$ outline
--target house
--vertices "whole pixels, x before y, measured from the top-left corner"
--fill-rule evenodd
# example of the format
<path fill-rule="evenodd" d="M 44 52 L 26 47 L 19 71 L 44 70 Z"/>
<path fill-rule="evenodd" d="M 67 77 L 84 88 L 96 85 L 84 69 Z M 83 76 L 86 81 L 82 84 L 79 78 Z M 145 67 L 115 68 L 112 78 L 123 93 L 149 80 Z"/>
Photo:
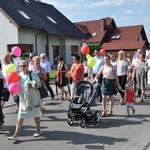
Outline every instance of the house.
<path fill-rule="evenodd" d="M 138 25 L 121 27 L 117 27 L 117 26 L 113 18 L 106 17 L 108 18 L 103 18 L 99 20 L 86 21 L 82 22 L 77 22 L 75 23 L 81 31 L 83 31 L 88 37 L 88 39 L 84 39 L 83 41 L 87 43 L 89 45 L 93 45 L 97 44 L 100 47 L 106 50 L 106 52 L 114 54 L 116 56 L 118 51 L 120 50 L 124 50 L 126 54 L 129 53 L 134 56 L 135 50 L 136 52 L 138 48 L 143 49 L 144 54 L 148 48 L 149 43 L 148 42 L 146 34 L 143 25 Z"/>
<path fill-rule="evenodd" d="M 56 57 L 59 55 L 63 56 L 67 64 L 72 64 L 72 55 L 80 53 L 81 40 L 87 36 L 73 23 L 69 20 L 62 14 L 53 6 L 39 1 L 31 0 L 0 0 L 0 48 L 1 58 L 5 55 L 7 51 L 11 51 L 12 46 L 19 46 L 22 50 L 22 54 L 26 56 L 31 52 L 33 52 L 38 55 L 41 53 L 45 53 L 53 66 L 56 62 Z"/>

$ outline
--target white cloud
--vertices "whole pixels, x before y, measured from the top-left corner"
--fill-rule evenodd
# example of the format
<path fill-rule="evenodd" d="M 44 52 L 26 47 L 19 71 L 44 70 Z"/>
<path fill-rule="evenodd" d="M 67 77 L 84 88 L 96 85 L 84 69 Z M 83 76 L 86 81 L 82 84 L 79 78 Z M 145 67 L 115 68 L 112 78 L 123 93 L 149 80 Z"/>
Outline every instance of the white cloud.
<path fill-rule="evenodd" d="M 126 1 L 124 0 L 110 0 L 96 1 L 86 0 L 86 2 L 82 0 L 78 0 L 74 1 L 66 0 L 63 1 L 63 0 L 52 1 L 48 0 L 44 0 L 42 1 L 53 5 L 57 8 L 61 8 L 62 9 L 66 8 L 66 9 L 70 8 L 68 9 L 81 8 L 97 8 L 101 9 L 101 7 L 116 6 L 120 6 L 126 3 Z"/>
<path fill-rule="evenodd" d="M 131 14 L 142 13 L 142 11 L 140 10 L 136 10 L 136 11 L 131 9 L 127 9 L 122 11 L 124 12 L 122 13 L 127 14 Z"/>
<path fill-rule="evenodd" d="M 45 2 L 53 5 L 57 8 L 61 9 L 65 9 L 69 10 L 77 8 L 97 8 L 102 9 L 104 7 L 108 7 L 112 6 L 113 7 L 129 5 L 139 5 L 139 7 L 142 5 L 146 4 L 146 5 L 150 4 L 150 1 L 148 0 L 104 0 L 100 1 L 96 0 L 85 0 L 87 1 L 81 0 L 71 0 L 73 1 L 67 0 L 56 0 L 58 1 L 52 0 L 42 0 L 42 2 Z"/>

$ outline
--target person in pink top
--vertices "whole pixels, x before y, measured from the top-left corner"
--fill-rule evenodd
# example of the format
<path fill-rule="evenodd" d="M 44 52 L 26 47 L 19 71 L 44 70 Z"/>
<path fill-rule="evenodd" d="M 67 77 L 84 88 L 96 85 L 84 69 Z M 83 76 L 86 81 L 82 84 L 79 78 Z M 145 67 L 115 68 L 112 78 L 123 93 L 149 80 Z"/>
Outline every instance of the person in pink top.
<path fill-rule="evenodd" d="M 127 112 L 127 116 L 130 116 L 129 108 L 133 109 L 132 110 L 132 113 L 135 114 L 135 110 L 133 106 L 135 101 L 135 94 L 136 92 L 133 88 L 133 83 L 132 82 L 128 82 L 127 85 L 127 86 L 126 90 L 121 89 L 122 92 L 125 92 L 126 96 L 126 100 Z"/>
<path fill-rule="evenodd" d="M 119 89 L 121 88 L 119 82 L 117 75 L 116 67 L 113 66 L 110 61 L 110 57 L 109 55 L 105 55 L 104 58 L 105 65 L 103 65 L 100 69 L 98 73 L 95 77 L 95 81 L 97 81 L 100 75 L 103 74 L 103 79 L 101 88 L 102 94 L 102 103 L 103 111 L 101 115 L 102 117 L 111 116 L 112 116 L 113 112 L 114 100 L 114 94 L 116 94 L 117 93 L 116 88 L 116 82 L 117 84 Z M 108 112 L 106 114 L 106 99 L 107 95 L 109 96 L 110 100 L 110 107 Z"/>
<path fill-rule="evenodd" d="M 29 56 L 29 66 L 28 70 L 31 71 L 34 65 L 33 57 L 36 55 L 34 53 L 30 53 Z"/>

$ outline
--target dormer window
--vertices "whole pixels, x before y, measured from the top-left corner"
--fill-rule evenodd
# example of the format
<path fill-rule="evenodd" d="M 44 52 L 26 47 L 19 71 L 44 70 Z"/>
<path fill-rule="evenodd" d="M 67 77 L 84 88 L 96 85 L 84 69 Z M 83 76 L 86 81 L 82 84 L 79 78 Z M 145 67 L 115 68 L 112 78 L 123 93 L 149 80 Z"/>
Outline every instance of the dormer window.
<path fill-rule="evenodd" d="M 114 40 L 116 36 L 112 36 L 111 39 Z"/>
<path fill-rule="evenodd" d="M 24 0 L 25 2 L 30 3 L 28 0 Z"/>
<path fill-rule="evenodd" d="M 57 22 L 49 16 L 46 16 L 49 20 L 55 24 L 57 24 Z"/>
<path fill-rule="evenodd" d="M 19 13 L 26 19 L 31 19 L 24 11 L 18 10 Z"/>
<path fill-rule="evenodd" d="M 115 37 L 117 38 L 115 39 L 120 39 L 121 36 L 119 35 Z"/>
<path fill-rule="evenodd" d="M 92 35 L 92 37 L 96 36 L 97 33 L 95 31 Z"/>
<path fill-rule="evenodd" d="M 112 35 L 111 39 L 114 40 L 120 39 L 121 36 L 119 35 L 115 36 L 117 35 L 113 36 Z"/>

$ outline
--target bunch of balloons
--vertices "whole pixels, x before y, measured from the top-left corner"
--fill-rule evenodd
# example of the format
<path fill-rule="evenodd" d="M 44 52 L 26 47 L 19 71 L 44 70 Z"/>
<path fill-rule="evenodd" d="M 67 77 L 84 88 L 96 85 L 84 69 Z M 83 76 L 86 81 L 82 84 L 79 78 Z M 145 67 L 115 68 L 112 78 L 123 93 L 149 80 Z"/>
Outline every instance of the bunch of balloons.
<path fill-rule="evenodd" d="M 81 52 L 84 56 L 85 54 L 87 59 L 87 64 L 89 67 L 93 67 L 96 63 L 96 61 L 94 57 L 93 57 L 89 54 L 90 50 L 90 49 L 87 45 L 83 45 L 81 48 Z"/>
<path fill-rule="evenodd" d="M 20 78 L 19 79 L 19 75 L 17 71 L 16 72 L 17 68 L 16 64 L 12 63 L 12 64 L 7 65 L 5 69 L 5 73 L 7 74 L 6 78 L 9 85 L 8 88 L 9 92 L 14 95 L 19 93 L 20 91 L 20 87 L 18 83 Z M 19 57 L 21 54 L 21 49 L 17 46 L 16 46 L 12 48 L 12 54 L 17 57 Z"/>

